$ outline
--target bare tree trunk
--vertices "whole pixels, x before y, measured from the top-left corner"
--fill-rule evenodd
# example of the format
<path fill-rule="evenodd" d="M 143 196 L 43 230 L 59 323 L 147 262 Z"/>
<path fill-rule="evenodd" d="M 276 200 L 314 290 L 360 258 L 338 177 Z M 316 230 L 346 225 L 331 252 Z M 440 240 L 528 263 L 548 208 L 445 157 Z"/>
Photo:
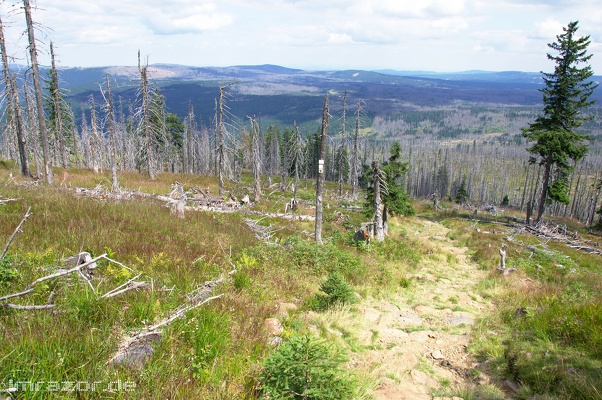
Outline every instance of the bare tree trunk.
<path fill-rule="evenodd" d="M 150 107 L 150 97 L 148 83 L 147 66 L 140 67 L 140 60 L 139 63 L 139 68 L 141 76 L 141 81 L 143 116 L 143 125 L 147 163 L 147 172 L 150 180 L 155 180 L 154 163 L 154 157 L 151 127 L 150 118 L 151 114 Z"/>
<path fill-rule="evenodd" d="M 216 147 L 217 155 L 217 171 L 219 187 L 219 196 L 223 196 L 224 186 L 224 181 L 223 177 L 224 171 L 225 157 L 224 138 L 225 134 L 224 115 L 224 93 L 225 87 L 221 85 L 220 89 L 219 102 L 219 117 L 217 133 L 217 149 Z"/>
<path fill-rule="evenodd" d="M 374 195 L 374 218 L 376 226 L 377 241 L 381 242 L 384 241 L 383 212 L 382 214 L 382 203 L 380 189 L 381 191 L 382 178 L 379 166 L 377 161 L 373 161 L 372 164 L 373 173 Z"/>
<path fill-rule="evenodd" d="M 95 174 L 102 172 L 102 146 L 100 134 L 98 130 L 98 126 L 96 114 L 95 103 L 93 95 L 90 95 L 91 109 L 90 108 L 91 113 L 90 140 L 90 156 L 92 168 Z"/>
<path fill-rule="evenodd" d="M 109 131 L 110 155 L 111 159 L 110 161 L 111 165 L 112 181 L 112 191 L 118 191 L 119 187 L 117 175 L 117 166 L 116 131 L 116 123 L 114 113 L 113 102 L 109 78 L 108 73 L 104 76 L 106 77 L 107 93 L 106 103 L 108 126 Z"/>
<path fill-rule="evenodd" d="M 53 94 L 52 92 L 55 117 L 54 124 L 54 131 L 59 143 L 59 147 L 61 156 L 62 167 L 67 169 L 68 165 L 68 161 L 62 122 L 61 98 L 59 89 L 58 72 L 56 68 L 55 60 L 53 43 L 50 41 L 51 64 L 52 66 Z"/>
<path fill-rule="evenodd" d="M 14 95 L 12 99 L 8 99 L 11 104 L 8 107 L 13 109 L 13 113 L 15 120 L 19 152 L 22 176 L 31 176 L 28 157 L 25 128 L 24 127 L 24 122 L 20 106 L 18 91 L 16 84 L 16 73 L 8 83 L 7 88 L 10 87 L 8 91 Z"/>
<path fill-rule="evenodd" d="M 252 126 L 251 135 L 252 135 L 251 142 L 252 160 L 252 164 L 254 187 L 254 203 L 260 200 L 262 192 L 261 191 L 261 137 L 261 131 L 259 125 L 255 119 L 250 118 Z"/>
<path fill-rule="evenodd" d="M 527 164 L 526 169 L 526 174 L 524 182 L 524 186 L 523 190 L 522 197 L 520 205 L 520 211 L 522 212 L 526 195 L 527 190 L 527 186 L 529 178 L 529 173 L 530 171 L 529 164 Z"/>
<path fill-rule="evenodd" d="M 344 93 L 343 102 L 342 122 L 341 139 L 341 143 L 339 152 L 338 179 L 339 189 L 338 187 L 339 196 L 342 196 L 343 192 L 344 174 L 344 170 L 343 166 L 346 159 L 344 155 L 345 145 L 346 123 L 347 94 L 346 90 Z"/>
<path fill-rule="evenodd" d="M 353 151 L 351 164 L 350 179 L 350 183 L 352 187 L 352 198 L 356 198 L 357 194 L 358 184 L 359 167 L 358 140 L 360 125 L 361 99 L 358 99 L 356 114 L 355 127 L 353 145 Z"/>
<path fill-rule="evenodd" d="M 31 15 L 29 0 L 23 0 L 26 19 L 29 42 L 29 47 L 35 93 L 39 128 L 39 132 L 42 144 L 44 163 L 44 172 L 47 184 L 54 184 L 54 176 L 52 168 L 52 164 L 49 147 L 47 131 L 45 121 L 42 92 L 40 84 L 40 80 L 37 56 L 36 43 L 34 33 L 34 27 Z"/>
<path fill-rule="evenodd" d="M 542 180 L 542 191 L 540 197 L 538 208 L 538 212 L 536 220 L 536 224 L 541 222 L 545 209 L 545 204 L 547 199 L 549 182 L 551 169 L 552 165 L 552 158 L 553 154 L 550 152 L 547 156 L 545 161 L 544 168 L 544 172 Z"/>
<path fill-rule="evenodd" d="M 23 90 L 25 98 L 27 115 L 27 120 L 29 139 L 27 142 L 31 145 L 31 151 L 34 157 L 34 161 L 36 168 L 36 175 L 40 177 L 43 173 L 43 166 L 42 157 L 40 153 L 40 136 L 36 127 L 37 121 L 36 109 L 28 87 L 25 80 L 23 83 L 24 86 Z"/>
<path fill-rule="evenodd" d="M 8 66 L 8 58 L 6 49 L 3 24 L 0 18 L 0 51 L 2 59 L 4 79 L 5 83 L 7 96 L 9 105 L 7 109 L 9 122 L 15 128 L 17 140 L 17 144 L 19 156 L 19 163 L 22 175 L 27 176 L 31 176 L 27 156 L 25 134 L 23 126 L 23 123 L 16 84 L 16 76 L 14 83 L 10 74 Z"/>
<path fill-rule="evenodd" d="M 328 139 L 329 113 L 328 96 L 325 96 L 323 109 L 321 135 L 320 152 L 318 163 L 318 168 L 316 188 L 316 207 L 315 230 L 315 239 L 318 244 L 323 244 L 322 237 L 323 201 L 324 173 L 325 175 L 324 166 L 324 162 L 326 154 L 326 143 Z"/>
<path fill-rule="evenodd" d="M 297 194 L 299 183 L 299 167 L 301 156 L 302 149 L 301 148 L 299 128 L 295 122 L 295 134 L 294 139 L 295 137 L 294 150 L 295 154 L 294 157 L 295 163 L 294 167 L 295 173 L 295 180 L 293 192 L 293 198 L 296 205 L 297 202 Z"/>

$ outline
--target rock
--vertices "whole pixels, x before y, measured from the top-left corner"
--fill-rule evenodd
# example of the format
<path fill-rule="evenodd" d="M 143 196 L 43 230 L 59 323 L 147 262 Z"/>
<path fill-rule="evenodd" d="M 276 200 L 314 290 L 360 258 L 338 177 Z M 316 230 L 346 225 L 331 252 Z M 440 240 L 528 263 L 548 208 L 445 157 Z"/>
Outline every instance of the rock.
<path fill-rule="evenodd" d="M 421 371 L 414 369 L 410 371 L 410 374 L 414 382 L 420 385 L 422 385 L 426 387 L 436 387 L 439 383 L 434 379 L 425 373 Z"/>
<path fill-rule="evenodd" d="M 274 348 L 280 346 L 282 343 L 282 338 L 278 336 L 273 336 L 268 339 L 268 345 L 272 348 Z"/>
<path fill-rule="evenodd" d="M 517 393 L 519 392 L 520 388 L 518 384 L 510 380 L 506 380 L 504 383 L 504 386 L 512 391 L 512 392 Z"/>
<path fill-rule="evenodd" d="M 429 330 L 427 331 L 414 331 L 409 334 L 410 338 L 415 341 L 419 343 L 424 343 L 431 339 L 434 333 L 434 332 Z"/>
<path fill-rule="evenodd" d="M 128 367 L 134 369 L 140 369 L 151 357 L 153 353 L 153 347 L 148 343 L 137 343 L 132 345 L 126 349 L 118 353 L 110 362 L 110 364 L 115 365 L 119 365 Z"/>
<path fill-rule="evenodd" d="M 151 333 L 147 334 L 140 338 L 130 342 L 119 349 L 117 353 L 109 360 L 108 364 L 119 366 L 123 366 L 134 369 L 139 369 L 143 367 L 146 362 L 150 359 L 154 351 L 151 345 L 151 343 L 161 340 L 161 335 L 155 331 Z"/>
<path fill-rule="evenodd" d="M 282 318 L 287 318 L 289 314 L 289 312 L 294 311 L 298 309 L 297 305 L 293 303 L 280 303 L 277 308 L 277 315 Z"/>
<path fill-rule="evenodd" d="M 412 310 L 402 310 L 398 316 L 397 321 L 405 325 L 416 325 L 420 326 L 423 322 L 421 318 Z"/>
<path fill-rule="evenodd" d="M 284 329 L 280 321 L 276 318 L 267 318 L 264 322 L 265 329 L 269 336 L 280 336 L 284 331 Z"/>
<path fill-rule="evenodd" d="M 454 326 L 463 324 L 470 325 L 474 323 L 475 319 L 474 315 L 471 314 L 467 312 L 454 312 L 452 317 L 450 317 L 443 320 L 447 322 L 451 325 Z"/>
<path fill-rule="evenodd" d="M 445 358 L 441 352 L 440 350 L 436 350 L 432 352 L 431 355 L 435 360 L 441 360 Z"/>

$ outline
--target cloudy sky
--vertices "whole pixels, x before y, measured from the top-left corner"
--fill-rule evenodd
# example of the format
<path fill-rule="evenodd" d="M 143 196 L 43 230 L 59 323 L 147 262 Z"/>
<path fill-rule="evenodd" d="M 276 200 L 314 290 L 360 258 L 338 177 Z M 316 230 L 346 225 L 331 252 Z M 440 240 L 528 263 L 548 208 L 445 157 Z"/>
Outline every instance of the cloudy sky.
<path fill-rule="evenodd" d="M 60 66 L 137 65 L 137 50 L 151 63 L 168 63 L 201 66 L 272 64 L 305 69 L 381 69 L 441 71 L 490 70 L 550 71 L 551 65 L 546 59 L 547 47 L 570 21 L 580 20 L 580 35 L 591 35 L 590 53 L 594 54 L 591 63 L 596 74 L 602 74 L 602 0 L 146 0 L 30 0 L 34 7 L 32 18 L 41 25 L 35 35 L 47 46 L 52 39 Z M 23 35 L 23 17 L 18 0 L 0 0 L 0 15 L 5 26 L 9 54 L 24 62 L 26 41 Z M 49 57 L 45 49 L 40 55 L 40 62 L 47 65 Z"/>

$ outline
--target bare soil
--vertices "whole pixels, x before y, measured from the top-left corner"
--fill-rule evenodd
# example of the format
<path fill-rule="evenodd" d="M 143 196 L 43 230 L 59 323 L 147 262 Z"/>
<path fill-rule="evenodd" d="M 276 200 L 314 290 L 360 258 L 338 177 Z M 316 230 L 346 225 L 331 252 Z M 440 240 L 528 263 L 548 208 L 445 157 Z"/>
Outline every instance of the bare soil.
<path fill-rule="evenodd" d="M 358 307 L 357 320 L 361 349 L 351 354 L 351 366 L 361 373 L 369 373 L 375 379 L 376 385 L 373 395 L 376 399 L 421 400 L 433 400 L 433 390 L 443 385 L 461 385 L 490 382 L 488 376 L 473 373 L 477 363 L 467 351 L 472 326 L 476 319 L 487 314 L 493 305 L 479 295 L 476 286 L 488 274 L 468 259 L 467 248 L 456 247 L 448 237 L 449 230 L 439 223 L 421 220 L 408 229 L 408 235 L 422 244 L 429 250 L 412 276 L 410 288 L 383 299 L 367 298 L 361 300 Z"/>

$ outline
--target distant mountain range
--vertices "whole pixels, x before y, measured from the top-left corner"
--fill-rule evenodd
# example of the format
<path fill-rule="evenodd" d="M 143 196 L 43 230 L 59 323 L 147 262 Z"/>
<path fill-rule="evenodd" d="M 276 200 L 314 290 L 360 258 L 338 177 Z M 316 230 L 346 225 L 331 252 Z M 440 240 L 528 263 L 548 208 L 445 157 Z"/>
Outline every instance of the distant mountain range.
<path fill-rule="evenodd" d="M 153 64 L 148 67 L 150 80 L 160 88 L 165 97 L 168 110 L 184 118 L 190 103 L 204 120 L 210 119 L 213 114 L 215 100 L 219 94 L 219 86 L 234 83 L 228 90 L 230 94 L 229 104 L 232 115 L 245 120 L 247 115 L 260 115 L 286 124 L 299 123 L 320 118 L 324 95 L 330 94 L 333 109 L 342 108 L 341 96 L 347 91 L 350 108 L 358 98 L 366 103 L 365 110 L 370 115 L 382 115 L 392 113 L 409 106 L 442 106 L 461 102 L 531 106 L 541 103 L 542 78 L 539 73 L 512 71 L 503 72 L 471 71 L 452 73 L 384 70 L 374 71 L 352 70 L 328 71 L 308 71 L 272 65 L 260 65 L 221 67 L 199 67 L 165 64 Z M 80 103 L 88 101 L 90 95 L 94 95 L 97 103 L 102 101 L 99 91 L 99 85 L 104 86 L 105 75 L 109 74 L 114 93 L 124 101 L 134 101 L 139 81 L 138 66 L 110 66 L 89 68 L 61 68 L 59 74 L 61 85 L 69 94 L 69 99 L 78 111 Z M 598 90 L 594 96 L 602 100 L 602 91 Z M 596 80 L 602 80 L 602 76 L 596 76 Z M 24 69 L 14 65 L 14 69 Z"/>

